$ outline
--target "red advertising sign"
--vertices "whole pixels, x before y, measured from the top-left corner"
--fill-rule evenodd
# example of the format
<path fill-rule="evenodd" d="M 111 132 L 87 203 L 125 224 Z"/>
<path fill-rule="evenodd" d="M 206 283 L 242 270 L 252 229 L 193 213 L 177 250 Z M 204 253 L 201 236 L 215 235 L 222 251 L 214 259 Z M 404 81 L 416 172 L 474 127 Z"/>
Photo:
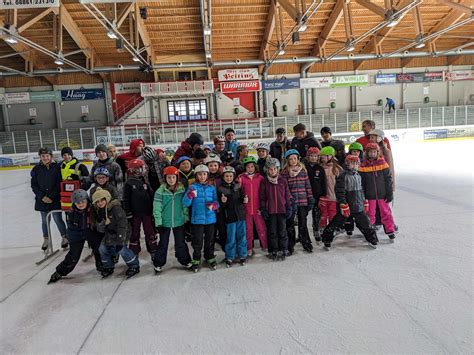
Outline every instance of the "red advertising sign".
<path fill-rule="evenodd" d="M 221 92 L 223 93 L 244 92 L 253 92 L 260 91 L 261 89 L 260 81 L 256 80 L 251 80 L 253 81 L 244 81 L 228 82 L 224 82 L 220 83 Z"/>

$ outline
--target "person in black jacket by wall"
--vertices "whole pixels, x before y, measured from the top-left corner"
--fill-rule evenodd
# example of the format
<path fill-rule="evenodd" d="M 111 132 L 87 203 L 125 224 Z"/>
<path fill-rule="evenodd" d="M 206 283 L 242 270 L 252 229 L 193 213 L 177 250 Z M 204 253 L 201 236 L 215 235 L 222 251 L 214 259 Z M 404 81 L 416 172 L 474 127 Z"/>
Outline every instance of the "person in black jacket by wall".
<path fill-rule="evenodd" d="M 301 158 L 305 158 L 307 154 L 308 149 L 312 147 L 316 147 L 321 149 L 321 145 L 312 132 L 307 132 L 305 124 L 299 123 L 293 127 L 294 132 L 295 136 L 291 142 L 291 149 L 297 149 L 301 157 Z"/>
<path fill-rule="evenodd" d="M 323 127 L 320 131 L 321 136 L 323 140 L 321 143 L 322 148 L 323 147 L 330 146 L 334 148 L 336 152 L 335 156 L 341 165 L 344 163 L 345 159 L 345 146 L 344 142 L 340 140 L 336 140 L 332 138 L 332 133 L 330 128 L 328 127 Z"/>

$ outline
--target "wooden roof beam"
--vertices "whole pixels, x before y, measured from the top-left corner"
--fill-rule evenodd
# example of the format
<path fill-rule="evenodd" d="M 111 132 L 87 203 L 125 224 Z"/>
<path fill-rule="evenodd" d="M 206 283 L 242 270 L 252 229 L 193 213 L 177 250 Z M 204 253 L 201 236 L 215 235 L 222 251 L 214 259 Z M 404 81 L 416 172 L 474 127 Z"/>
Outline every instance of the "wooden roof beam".
<path fill-rule="evenodd" d="M 116 28 L 119 29 L 123 23 L 127 18 L 130 13 L 134 8 L 134 3 L 127 3 L 123 8 L 119 15 L 118 15 L 116 24 Z"/>
<path fill-rule="evenodd" d="M 273 0 L 271 2 L 271 3 L 264 35 L 261 46 L 259 58 L 264 60 L 268 58 L 268 52 L 270 44 L 270 41 L 274 32 L 276 23 L 276 16 L 275 18 L 276 11 L 276 7 L 280 5 Z"/>
<path fill-rule="evenodd" d="M 385 15 L 388 9 L 386 9 L 375 4 L 368 0 L 355 0 L 358 4 L 362 6 L 376 14 L 383 18 L 385 18 Z"/>
<path fill-rule="evenodd" d="M 58 13 L 58 8 L 48 8 L 44 9 L 41 9 L 36 11 L 30 16 L 24 20 L 20 23 L 18 23 L 17 29 L 18 33 L 20 33 L 24 31 L 48 15 L 52 12 L 56 14 Z"/>
<path fill-rule="evenodd" d="M 293 20 L 297 20 L 298 16 L 298 12 L 295 6 L 290 3 L 289 0 L 278 0 L 278 2 L 281 6 L 288 14 Z"/>
<path fill-rule="evenodd" d="M 437 2 L 442 3 L 440 4 L 446 5 L 452 8 L 460 11 L 465 13 L 469 15 L 472 15 L 474 12 L 474 7 L 473 5 L 467 6 L 463 4 L 462 5 L 462 0 L 460 3 L 450 0 L 437 0 Z"/>
<path fill-rule="evenodd" d="M 339 22 L 343 14 L 343 4 L 345 0 L 337 0 L 333 8 L 330 16 L 326 22 L 323 29 L 320 34 L 311 53 L 311 56 L 325 56 L 325 47 L 327 43 L 329 38 L 335 29 Z"/>
<path fill-rule="evenodd" d="M 147 56 L 147 61 L 149 60 L 151 65 L 154 65 L 156 62 L 154 51 L 152 46 L 152 42 L 150 38 L 144 22 L 140 15 L 139 4 L 134 2 L 133 16 L 135 24 L 136 35 L 139 35 L 146 50 Z M 155 70 L 153 71 L 155 80 L 156 82 L 158 78 L 158 72 Z M 136 40 L 135 46 L 138 50 L 139 45 L 139 41 Z"/>

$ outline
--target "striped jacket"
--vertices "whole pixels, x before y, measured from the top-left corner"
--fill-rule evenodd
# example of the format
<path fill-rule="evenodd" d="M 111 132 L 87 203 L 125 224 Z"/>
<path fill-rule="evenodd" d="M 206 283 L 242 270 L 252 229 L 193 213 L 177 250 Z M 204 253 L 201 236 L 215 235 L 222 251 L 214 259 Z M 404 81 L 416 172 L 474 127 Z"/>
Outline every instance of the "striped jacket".
<path fill-rule="evenodd" d="M 291 177 L 287 171 L 283 171 L 281 175 L 285 177 L 288 183 L 289 189 L 294 201 L 295 206 L 308 206 L 309 202 L 313 199 L 313 195 L 310 182 L 306 171 L 303 168 L 296 177 Z"/>

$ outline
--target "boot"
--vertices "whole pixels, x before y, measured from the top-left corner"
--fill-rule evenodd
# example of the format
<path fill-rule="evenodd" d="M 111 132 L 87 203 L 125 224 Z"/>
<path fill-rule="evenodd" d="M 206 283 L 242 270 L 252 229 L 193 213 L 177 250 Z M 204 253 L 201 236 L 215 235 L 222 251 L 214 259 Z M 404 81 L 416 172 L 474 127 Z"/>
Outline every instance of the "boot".
<path fill-rule="evenodd" d="M 240 265 L 243 266 L 244 266 L 246 262 L 246 258 L 241 258 L 239 261 Z"/>
<path fill-rule="evenodd" d="M 233 261 L 230 259 L 225 259 L 224 261 L 226 265 L 227 269 L 228 268 L 232 267 Z"/>
<path fill-rule="evenodd" d="M 119 260 L 119 255 L 113 255 L 112 257 L 111 255 L 112 262 L 115 264 L 117 264 Z"/>
<path fill-rule="evenodd" d="M 48 284 L 54 283 L 58 281 L 62 277 L 58 272 L 54 272 L 51 276 L 49 282 L 48 280 Z"/>
<path fill-rule="evenodd" d="M 65 249 L 69 247 L 69 243 L 66 235 L 62 236 L 61 244 L 61 248 Z"/>
<path fill-rule="evenodd" d="M 45 251 L 48 249 L 49 242 L 49 238 L 44 238 L 43 244 L 42 244 L 41 248 L 44 252 Z"/>
<path fill-rule="evenodd" d="M 277 261 L 278 259 L 278 252 L 272 252 L 271 257 L 271 258 L 273 261 Z"/>
<path fill-rule="evenodd" d="M 315 231 L 314 232 L 314 237 L 317 244 L 320 244 L 322 240 L 319 230 Z"/>
<path fill-rule="evenodd" d="M 102 277 L 105 278 L 106 278 L 114 273 L 114 268 L 103 268 L 101 272 Z"/>
<path fill-rule="evenodd" d="M 313 247 L 311 243 L 305 243 L 303 246 L 303 248 L 306 252 L 311 253 L 313 252 Z"/>
<path fill-rule="evenodd" d="M 192 270 L 196 273 L 199 271 L 199 267 L 200 261 L 198 260 L 192 260 L 192 267 L 191 265 Z"/>
<path fill-rule="evenodd" d="M 155 274 L 160 274 L 162 270 L 162 267 L 158 266 L 155 266 L 154 268 Z"/>
<path fill-rule="evenodd" d="M 126 276 L 128 280 L 129 279 L 140 272 L 140 267 L 138 266 L 132 266 L 134 267 L 129 267 L 126 272 Z"/>

